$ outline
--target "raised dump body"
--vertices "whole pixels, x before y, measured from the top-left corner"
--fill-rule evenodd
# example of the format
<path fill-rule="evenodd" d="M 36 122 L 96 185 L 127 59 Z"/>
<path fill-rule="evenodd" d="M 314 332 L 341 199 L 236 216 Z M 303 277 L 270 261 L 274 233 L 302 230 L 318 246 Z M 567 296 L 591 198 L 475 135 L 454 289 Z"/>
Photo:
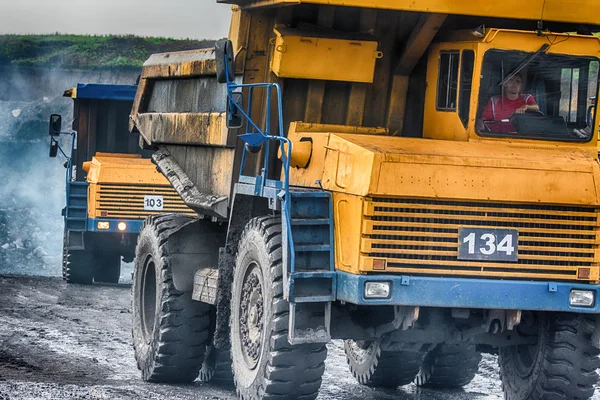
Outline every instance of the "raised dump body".
<path fill-rule="evenodd" d="M 419 386 L 462 387 L 473 379 L 483 352 L 498 353 L 504 391 L 509 399 L 545 399 L 555 392 L 572 399 L 593 396 L 600 341 L 598 313 L 600 182 L 594 100 L 598 92 L 600 39 L 590 33 L 599 30 L 600 5 L 591 1 L 534 1 L 526 4 L 446 1 L 301 1 L 271 0 L 235 2 L 229 38 L 212 49 L 152 56 L 144 66 L 131 118 L 131 130 L 140 132 L 145 146 L 154 149 L 153 161 L 199 218 L 175 216 L 148 219 L 140 235 L 134 281 L 134 347 L 144 380 L 192 381 L 202 365 L 201 378 L 234 381 L 241 398 L 317 398 L 328 341 L 344 338 L 348 365 L 360 384 L 393 387 L 414 382 Z M 187 310 L 186 329 L 194 335 L 174 333 L 182 321 L 164 313 L 170 306 Z M 181 352 L 165 351 L 176 343 Z M 175 299 L 156 292 L 181 294 Z"/>

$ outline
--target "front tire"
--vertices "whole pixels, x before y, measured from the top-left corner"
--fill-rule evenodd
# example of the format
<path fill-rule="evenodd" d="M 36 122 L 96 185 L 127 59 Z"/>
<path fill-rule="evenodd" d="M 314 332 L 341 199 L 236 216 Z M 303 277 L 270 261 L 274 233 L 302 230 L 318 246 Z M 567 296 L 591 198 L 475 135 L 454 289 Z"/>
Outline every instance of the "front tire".
<path fill-rule="evenodd" d="M 423 352 L 397 351 L 382 351 L 378 341 L 372 341 L 368 342 L 362 341 L 344 340 L 344 348 L 348 365 L 352 374 L 360 384 L 372 387 L 377 387 L 394 388 L 411 383 L 419 371 L 423 358 Z"/>
<path fill-rule="evenodd" d="M 506 400 L 589 399 L 594 393 L 594 386 L 598 381 L 597 369 L 600 367 L 599 350 L 592 345 L 591 339 L 595 326 L 593 319 L 587 316 L 570 313 L 527 313 L 517 328 L 521 334 L 539 337 L 536 345 L 524 345 L 501 348 L 499 354 L 500 373 Z"/>
<path fill-rule="evenodd" d="M 233 280 L 230 322 L 231 332 L 231 350 L 235 387 L 241 399 L 316 399 L 321 384 L 327 350 L 324 344 L 289 345 L 288 338 L 289 304 L 283 297 L 281 219 L 271 217 L 260 217 L 252 220 L 248 223 L 240 241 Z"/>
<path fill-rule="evenodd" d="M 418 386 L 422 386 L 438 388 L 460 388 L 470 383 L 477 373 L 482 357 L 480 353 L 476 351 L 475 345 L 467 343 L 462 343 L 451 345 L 439 344 L 432 350 L 427 353 L 418 375 L 415 379 L 414 383 Z"/>
<path fill-rule="evenodd" d="M 100 255 L 96 255 L 96 269 L 94 279 L 95 282 L 113 283 L 118 283 L 119 281 L 121 269 L 121 254 L 108 252 Z"/>
<path fill-rule="evenodd" d="M 205 348 L 209 343 L 210 305 L 193 301 L 189 292 L 180 292 L 174 287 L 167 245 L 171 233 L 191 219 L 185 216 L 164 214 L 156 217 L 150 217 L 144 222 L 139 236 L 134 267 L 133 294 L 133 339 L 135 356 L 144 381 L 179 383 L 189 383 L 197 378 L 203 360 Z"/>
<path fill-rule="evenodd" d="M 64 280 L 68 283 L 91 285 L 93 281 L 95 265 L 95 260 L 92 253 L 87 250 L 65 250 Z"/>

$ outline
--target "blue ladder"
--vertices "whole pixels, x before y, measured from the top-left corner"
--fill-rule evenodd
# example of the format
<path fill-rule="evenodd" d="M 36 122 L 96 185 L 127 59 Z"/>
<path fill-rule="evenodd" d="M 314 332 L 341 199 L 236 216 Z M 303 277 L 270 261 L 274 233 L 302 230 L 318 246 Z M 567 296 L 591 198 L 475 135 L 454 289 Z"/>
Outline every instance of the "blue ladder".
<path fill-rule="evenodd" d="M 82 232 L 87 230 L 88 204 L 88 182 L 72 182 L 67 182 L 67 200 L 65 218 L 65 226 L 68 231 L 75 231 Z"/>
<path fill-rule="evenodd" d="M 330 341 L 331 302 L 335 300 L 335 278 L 333 242 L 332 203 L 330 193 L 318 190 L 302 189 L 290 189 L 288 198 L 283 201 L 290 201 L 289 208 L 284 205 L 282 208 L 284 276 L 287 280 L 284 286 L 284 294 L 290 305 L 288 340 L 292 345 L 306 343 L 326 343 Z M 288 238 L 288 232 L 291 232 L 292 244 Z M 290 215 L 286 215 L 289 209 Z"/>

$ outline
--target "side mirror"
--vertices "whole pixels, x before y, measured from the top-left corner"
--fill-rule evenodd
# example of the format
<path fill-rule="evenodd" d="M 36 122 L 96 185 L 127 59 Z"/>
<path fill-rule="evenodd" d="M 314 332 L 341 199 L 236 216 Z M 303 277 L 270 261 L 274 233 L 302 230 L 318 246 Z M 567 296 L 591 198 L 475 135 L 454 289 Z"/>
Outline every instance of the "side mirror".
<path fill-rule="evenodd" d="M 55 137 L 59 136 L 62 129 L 62 119 L 61 115 L 57 114 L 53 114 L 50 116 L 49 127 L 49 134 L 50 136 Z"/>
<path fill-rule="evenodd" d="M 234 80 L 234 59 L 233 46 L 231 40 L 220 40 L 215 43 L 215 49 L 216 67 L 217 79 L 218 83 L 225 83 L 230 82 Z"/>
<path fill-rule="evenodd" d="M 57 156 L 58 148 L 58 143 L 52 136 L 51 139 L 49 152 L 49 156 L 50 158 L 54 158 Z"/>
<path fill-rule="evenodd" d="M 243 109 L 243 92 L 232 92 L 230 97 L 228 97 L 227 112 L 226 118 L 227 122 L 226 124 L 228 129 L 235 129 L 243 127 L 243 116 L 239 109 Z"/>

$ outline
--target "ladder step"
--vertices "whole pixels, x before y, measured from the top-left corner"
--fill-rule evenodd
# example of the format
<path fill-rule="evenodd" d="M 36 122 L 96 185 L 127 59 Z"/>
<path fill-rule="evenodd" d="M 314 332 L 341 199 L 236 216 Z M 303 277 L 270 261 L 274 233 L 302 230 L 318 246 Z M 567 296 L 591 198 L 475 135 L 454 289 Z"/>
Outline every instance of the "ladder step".
<path fill-rule="evenodd" d="M 87 194 L 71 193 L 69 194 L 69 198 L 86 198 L 87 196 Z"/>
<path fill-rule="evenodd" d="M 86 210 L 87 208 L 87 206 L 83 206 L 69 205 L 68 208 L 71 209 L 79 209 Z"/>
<path fill-rule="evenodd" d="M 296 219 L 292 218 L 291 220 L 291 224 L 294 225 L 329 225 L 331 221 L 327 218 L 309 219 Z"/>
<path fill-rule="evenodd" d="M 295 248 L 296 253 L 299 252 L 312 252 L 310 251 L 321 252 L 330 251 L 332 246 L 328 245 L 296 245 Z"/>
<path fill-rule="evenodd" d="M 67 221 L 86 221 L 87 219 L 87 217 L 66 217 Z"/>
<path fill-rule="evenodd" d="M 332 278 L 336 275 L 334 271 L 326 270 L 315 270 L 313 271 L 299 271 L 292 273 L 290 277 L 293 279 L 301 279 L 322 278 Z"/>
<path fill-rule="evenodd" d="M 311 303 L 330 302 L 335 300 L 335 299 L 333 295 L 325 295 L 323 296 L 295 296 L 294 299 L 294 303 Z"/>

